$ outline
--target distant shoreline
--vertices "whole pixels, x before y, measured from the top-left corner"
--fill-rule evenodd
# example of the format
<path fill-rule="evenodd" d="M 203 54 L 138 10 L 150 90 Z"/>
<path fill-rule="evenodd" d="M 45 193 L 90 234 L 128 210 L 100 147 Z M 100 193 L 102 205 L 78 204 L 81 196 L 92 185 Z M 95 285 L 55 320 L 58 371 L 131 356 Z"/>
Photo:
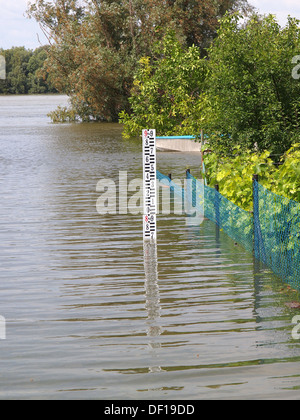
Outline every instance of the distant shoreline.
<path fill-rule="evenodd" d="M 28 93 L 24 94 L 0 93 L 0 96 L 3 97 L 7 96 L 8 97 L 25 96 L 68 96 L 67 94 L 63 93 Z"/>

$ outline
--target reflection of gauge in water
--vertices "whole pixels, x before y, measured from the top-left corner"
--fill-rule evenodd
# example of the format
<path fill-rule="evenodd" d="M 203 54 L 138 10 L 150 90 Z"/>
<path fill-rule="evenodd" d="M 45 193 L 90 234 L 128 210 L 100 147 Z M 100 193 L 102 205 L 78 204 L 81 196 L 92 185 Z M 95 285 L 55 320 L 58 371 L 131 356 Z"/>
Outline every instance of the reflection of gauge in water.
<path fill-rule="evenodd" d="M 146 297 L 145 307 L 147 311 L 147 335 L 150 339 L 148 344 L 151 350 L 152 356 L 153 358 L 157 358 L 156 350 L 160 348 L 161 344 L 158 337 L 162 334 L 163 330 L 160 324 L 161 316 L 160 296 L 158 282 L 157 257 L 157 245 L 148 241 L 144 241 L 144 257 L 145 279 L 145 299 Z M 155 366 L 149 367 L 149 372 L 157 372 L 163 370 L 154 361 Z"/>
<path fill-rule="evenodd" d="M 143 206 L 144 210 L 143 235 L 144 240 L 156 240 L 156 217 L 155 219 L 156 211 L 156 134 L 155 130 L 143 130 L 142 134 L 143 144 L 143 196 L 144 202 Z"/>

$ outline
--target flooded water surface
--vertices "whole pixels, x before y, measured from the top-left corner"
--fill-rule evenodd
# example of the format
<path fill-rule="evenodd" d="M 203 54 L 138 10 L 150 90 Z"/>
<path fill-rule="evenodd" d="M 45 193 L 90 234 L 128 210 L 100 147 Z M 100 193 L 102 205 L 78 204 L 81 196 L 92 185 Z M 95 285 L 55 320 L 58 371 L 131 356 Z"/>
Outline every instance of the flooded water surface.
<path fill-rule="evenodd" d="M 110 399 L 114 400 L 185 399 L 298 399 L 300 395 L 300 340 L 293 333 L 297 328 L 299 310 L 289 307 L 289 303 L 298 299 L 298 295 L 268 270 L 256 264 L 251 255 L 221 232 L 217 236 L 215 224 L 207 220 L 195 226 L 185 215 L 159 214 L 157 246 L 144 245 L 142 234 L 142 216 L 138 214 L 97 214 L 96 203 L 100 193 L 96 188 L 99 179 L 110 179 L 118 185 L 120 171 L 128 171 L 128 181 L 142 176 L 141 140 L 127 141 L 122 139 L 120 126 L 116 124 L 52 124 L 45 114 L 66 102 L 64 96 L 1 96 L 0 101 L 0 260 L 1 264 L 0 307 L 2 334 L 0 341 L 0 399 Z M 163 173 L 182 178 L 188 167 L 196 177 L 199 172 L 199 155 L 158 152 L 157 168 Z"/>

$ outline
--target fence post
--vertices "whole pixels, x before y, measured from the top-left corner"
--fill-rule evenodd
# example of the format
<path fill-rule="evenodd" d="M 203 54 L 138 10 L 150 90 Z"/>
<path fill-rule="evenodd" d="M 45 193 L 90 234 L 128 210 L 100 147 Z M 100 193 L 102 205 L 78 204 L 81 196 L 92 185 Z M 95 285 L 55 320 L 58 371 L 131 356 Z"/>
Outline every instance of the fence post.
<path fill-rule="evenodd" d="M 196 179 L 188 177 L 191 173 L 190 169 L 187 169 L 186 172 L 186 179 L 190 181 L 187 181 L 187 191 L 188 189 L 187 196 L 187 200 L 189 200 L 191 196 L 191 204 L 191 205 L 193 209 L 196 208 L 197 204 L 196 187 Z M 192 190 L 190 183 L 192 179 Z"/>
<path fill-rule="evenodd" d="M 190 172 L 190 169 L 186 169 L 186 173 L 185 188 L 182 189 L 185 190 L 184 203 L 184 208 L 187 215 L 190 216 L 192 213 L 192 207 L 190 197 L 191 199 L 191 192 L 189 176 Z"/>
<path fill-rule="evenodd" d="M 174 188 L 171 184 L 172 180 L 172 174 L 170 173 L 169 172 L 168 177 L 170 181 L 170 201 L 173 202 L 173 206 L 174 204 Z M 175 208 L 174 206 L 174 210 L 175 212 Z"/>
<path fill-rule="evenodd" d="M 253 223 L 254 245 L 254 254 L 256 259 L 260 259 L 259 238 L 259 203 L 258 188 L 258 184 L 259 176 L 256 174 L 254 174 L 252 179 L 253 183 L 252 182 L 253 194 Z"/>
<path fill-rule="evenodd" d="M 218 227 L 220 226 L 220 203 L 219 190 L 219 186 L 217 183 L 215 186 L 215 198 L 214 202 L 215 212 L 215 220 Z"/>
<path fill-rule="evenodd" d="M 260 259 L 264 263 L 266 263 L 266 256 L 263 238 L 262 236 L 260 219 L 259 206 L 259 191 L 258 187 L 259 175 L 253 175 L 253 212 L 254 234 L 254 248 L 255 258 Z"/>

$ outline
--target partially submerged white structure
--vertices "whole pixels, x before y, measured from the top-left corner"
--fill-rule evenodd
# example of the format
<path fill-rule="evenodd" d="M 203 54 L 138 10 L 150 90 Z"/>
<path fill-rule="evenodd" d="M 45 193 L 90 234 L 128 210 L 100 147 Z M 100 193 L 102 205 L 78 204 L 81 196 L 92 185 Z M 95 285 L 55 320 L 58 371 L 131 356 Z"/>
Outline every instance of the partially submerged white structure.
<path fill-rule="evenodd" d="M 156 146 L 157 150 L 164 151 L 169 151 L 188 152 L 192 152 L 201 153 L 201 142 L 198 140 L 196 140 L 196 136 L 163 136 L 161 137 L 156 137 Z"/>

